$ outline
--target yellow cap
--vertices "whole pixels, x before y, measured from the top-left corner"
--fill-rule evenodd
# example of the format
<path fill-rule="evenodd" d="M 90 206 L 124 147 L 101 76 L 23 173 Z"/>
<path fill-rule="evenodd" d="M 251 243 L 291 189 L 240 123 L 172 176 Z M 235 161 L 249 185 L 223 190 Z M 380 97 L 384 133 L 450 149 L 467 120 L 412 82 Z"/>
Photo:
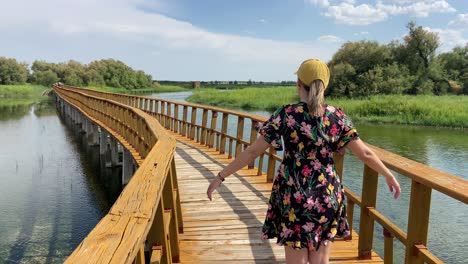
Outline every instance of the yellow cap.
<path fill-rule="evenodd" d="M 296 73 L 298 77 L 305 85 L 310 86 L 314 80 L 321 80 L 324 85 L 325 90 L 328 85 L 330 77 L 330 72 L 328 67 L 323 61 L 316 59 L 308 59 L 302 63 Z"/>

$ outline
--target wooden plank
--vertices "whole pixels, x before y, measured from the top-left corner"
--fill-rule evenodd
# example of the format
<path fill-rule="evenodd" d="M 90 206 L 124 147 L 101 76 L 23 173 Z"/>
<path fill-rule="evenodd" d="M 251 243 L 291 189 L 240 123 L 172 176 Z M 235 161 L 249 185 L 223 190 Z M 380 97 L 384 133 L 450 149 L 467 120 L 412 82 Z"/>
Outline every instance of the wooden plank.
<path fill-rule="evenodd" d="M 228 159 L 226 154 L 221 154 L 186 138 L 174 136 L 178 139 L 176 152 L 174 156 L 177 167 L 177 173 L 179 185 L 179 195 L 181 202 L 184 221 L 184 233 L 179 235 L 180 243 L 180 263 L 284 263 L 284 248 L 275 244 L 275 240 L 261 240 L 261 230 L 265 216 L 272 185 L 266 182 L 266 176 L 257 176 L 257 169 L 243 169 L 227 178 L 223 184 L 213 195 L 213 201 L 209 201 L 206 196 L 206 189 L 210 181 L 215 177 L 216 173 L 229 163 L 233 159 Z M 374 252 L 369 255 L 370 259 L 358 260 L 358 235 L 353 231 L 353 240 L 336 239 L 332 247 L 330 263 L 383 263 L 382 259 Z"/>

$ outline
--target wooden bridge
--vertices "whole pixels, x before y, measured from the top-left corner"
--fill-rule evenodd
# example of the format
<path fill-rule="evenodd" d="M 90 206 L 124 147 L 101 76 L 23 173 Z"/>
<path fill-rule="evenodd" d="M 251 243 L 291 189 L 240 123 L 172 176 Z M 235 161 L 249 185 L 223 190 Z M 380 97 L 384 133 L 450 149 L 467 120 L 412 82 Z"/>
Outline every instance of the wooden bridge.
<path fill-rule="evenodd" d="M 62 85 L 54 85 L 54 91 L 59 112 L 74 123 L 78 129 L 101 143 L 101 149 L 107 148 L 110 139 L 110 148 L 115 149 L 116 142 L 124 148 L 123 159 L 123 183 L 128 183 L 111 209 L 67 259 L 68 263 L 284 263 L 284 249 L 271 241 L 260 239 L 260 231 L 265 215 L 273 177 L 281 159 L 272 147 L 253 163 L 227 179 L 215 195 L 214 201 L 210 202 L 206 197 L 206 187 L 218 171 L 256 139 L 255 124 L 267 120 L 262 117 L 219 108 L 152 98 L 108 93 Z M 348 216 L 351 225 L 355 206 L 361 207 L 359 234 L 353 231 L 351 240 L 338 240 L 332 245 L 331 263 L 394 263 L 393 241 L 397 238 L 406 248 L 405 263 L 444 263 L 426 248 L 431 196 L 432 190 L 436 190 L 464 203 L 468 203 L 468 181 L 407 159 L 376 147 L 370 146 L 390 169 L 412 180 L 407 231 L 402 230 L 379 212 L 376 207 L 378 174 L 369 167 L 364 166 L 362 196 L 357 195 L 347 188 Z M 373 250 L 374 223 L 381 225 L 384 231 L 384 256 L 378 256 Z M 343 156 L 335 155 L 338 173 L 343 178 Z M 114 160 L 119 158 L 113 153 Z"/>

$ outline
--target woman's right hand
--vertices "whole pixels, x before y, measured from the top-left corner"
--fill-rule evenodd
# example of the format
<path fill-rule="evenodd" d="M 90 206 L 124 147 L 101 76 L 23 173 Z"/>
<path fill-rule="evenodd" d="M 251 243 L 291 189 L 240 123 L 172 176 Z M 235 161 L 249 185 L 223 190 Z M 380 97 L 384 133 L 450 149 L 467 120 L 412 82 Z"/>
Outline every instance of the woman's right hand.
<path fill-rule="evenodd" d="M 390 192 L 395 192 L 394 195 L 394 199 L 397 199 L 399 196 L 401 192 L 401 189 L 399 184 L 395 177 L 392 175 L 386 177 L 386 182 L 389 188 Z"/>

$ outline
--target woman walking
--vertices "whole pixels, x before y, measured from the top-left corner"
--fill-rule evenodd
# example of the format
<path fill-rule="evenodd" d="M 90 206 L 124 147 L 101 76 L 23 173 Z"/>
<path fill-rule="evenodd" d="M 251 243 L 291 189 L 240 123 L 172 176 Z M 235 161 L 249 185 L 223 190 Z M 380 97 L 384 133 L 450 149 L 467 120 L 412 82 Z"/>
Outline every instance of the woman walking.
<path fill-rule="evenodd" d="M 283 160 L 274 180 L 265 221 L 262 230 L 264 240 L 277 237 L 277 243 L 285 247 L 286 263 L 328 264 L 331 243 L 336 236 L 345 237 L 350 234 L 346 213 L 345 198 L 343 188 L 335 169 L 332 152 L 344 151 L 345 147 L 352 151 L 355 155 L 370 167 L 385 177 L 387 184 L 395 199 L 400 195 L 400 187 L 398 181 L 373 152 L 360 140 L 358 132 L 344 112 L 324 102 L 324 92 L 329 82 L 330 76 L 329 69 L 325 63 L 316 59 L 309 59 L 302 63 L 297 72 L 297 89 L 300 102 L 284 106 L 276 110 L 268 120 L 257 127 L 260 134 L 257 140 L 221 171 L 210 184 L 207 191 L 208 197 L 211 201 L 213 191 L 230 175 L 249 164 L 271 146 L 281 151 L 283 143 L 285 148 Z"/>

